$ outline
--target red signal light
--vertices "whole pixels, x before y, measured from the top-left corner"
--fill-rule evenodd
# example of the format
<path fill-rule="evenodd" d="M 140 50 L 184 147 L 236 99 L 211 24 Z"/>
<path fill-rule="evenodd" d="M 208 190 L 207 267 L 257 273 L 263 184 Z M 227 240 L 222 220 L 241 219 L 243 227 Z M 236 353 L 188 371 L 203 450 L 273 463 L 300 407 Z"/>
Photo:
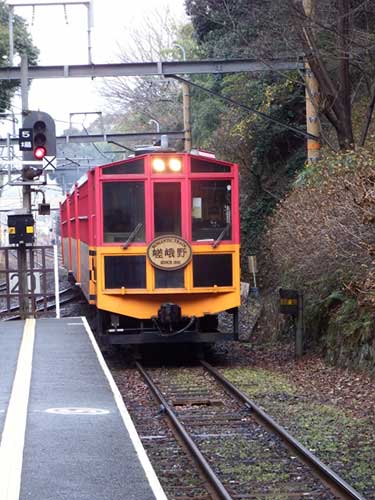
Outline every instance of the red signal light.
<path fill-rule="evenodd" d="M 34 156 L 36 159 L 37 160 L 41 160 L 45 157 L 47 152 L 46 148 L 42 146 L 39 146 L 35 148 L 34 152 Z"/>

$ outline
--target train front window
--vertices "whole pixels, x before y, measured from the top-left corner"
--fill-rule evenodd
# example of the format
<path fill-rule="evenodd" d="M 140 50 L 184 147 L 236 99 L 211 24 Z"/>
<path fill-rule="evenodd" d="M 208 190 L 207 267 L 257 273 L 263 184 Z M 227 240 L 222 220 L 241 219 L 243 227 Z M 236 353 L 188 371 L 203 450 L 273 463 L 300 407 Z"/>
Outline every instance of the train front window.
<path fill-rule="evenodd" d="M 204 180 L 200 181 L 192 181 L 192 239 L 195 241 L 210 241 L 218 239 L 222 239 L 226 240 L 231 239 L 232 230 L 231 227 L 232 222 L 231 217 L 231 185 L 230 181 L 220 180 Z"/>
<path fill-rule="evenodd" d="M 181 187 L 180 183 L 174 182 L 166 183 L 154 183 L 154 215 L 155 237 L 167 234 L 172 234 L 181 236 Z"/>
<path fill-rule="evenodd" d="M 144 194 L 144 183 L 140 181 L 132 182 L 103 183 L 103 208 L 104 230 L 104 242 L 108 243 L 123 242 L 141 242 L 145 241 L 145 217 Z"/>

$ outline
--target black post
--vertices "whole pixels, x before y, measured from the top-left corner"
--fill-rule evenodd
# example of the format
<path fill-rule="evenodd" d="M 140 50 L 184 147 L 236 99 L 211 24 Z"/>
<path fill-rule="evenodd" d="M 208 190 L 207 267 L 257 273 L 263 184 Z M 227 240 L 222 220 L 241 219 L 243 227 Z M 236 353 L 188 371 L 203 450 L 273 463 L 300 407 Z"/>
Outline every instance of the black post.
<path fill-rule="evenodd" d="M 233 316 L 233 324 L 234 336 L 234 340 L 237 341 L 239 340 L 239 312 L 238 307 L 234 309 Z"/>
<path fill-rule="evenodd" d="M 295 353 L 297 360 L 303 356 L 304 332 L 304 300 L 303 291 L 298 291 L 298 308 L 297 325 L 296 330 L 295 349 Z"/>
<path fill-rule="evenodd" d="M 24 244 L 20 244 L 17 249 L 17 257 L 18 279 L 19 308 L 21 319 L 26 319 L 28 316 L 28 304 L 27 295 L 26 295 L 28 291 L 27 287 L 26 258 L 26 248 Z"/>

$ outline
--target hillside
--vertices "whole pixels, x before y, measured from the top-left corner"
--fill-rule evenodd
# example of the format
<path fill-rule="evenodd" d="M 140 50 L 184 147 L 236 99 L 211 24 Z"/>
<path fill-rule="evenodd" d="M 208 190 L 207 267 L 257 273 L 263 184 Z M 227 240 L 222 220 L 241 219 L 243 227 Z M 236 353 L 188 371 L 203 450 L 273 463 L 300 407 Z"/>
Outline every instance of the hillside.
<path fill-rule="evenodd" d="M 374 230 L 375 214 L 375 168 L 374 161 L 375 143 L 372 138 L 365 148 L 339 153 L 325 153 L 318 164 L 306 167 L 299 175 L 292 190 L 278 206 L 268 221 L 267 228 L 262 238 L 261 264 L 265 303 L 264 315 L 269 326 L 276 325 L 277 319 L 275 289 L 280 286 L 303 289 L 305 294 L 307 341 L 317 343 L 322 349 L 328 359 L 338 364 L 375 371 L 375 334 L 374 321 L 375 293 L 374 276 L 375 234 Z"/>

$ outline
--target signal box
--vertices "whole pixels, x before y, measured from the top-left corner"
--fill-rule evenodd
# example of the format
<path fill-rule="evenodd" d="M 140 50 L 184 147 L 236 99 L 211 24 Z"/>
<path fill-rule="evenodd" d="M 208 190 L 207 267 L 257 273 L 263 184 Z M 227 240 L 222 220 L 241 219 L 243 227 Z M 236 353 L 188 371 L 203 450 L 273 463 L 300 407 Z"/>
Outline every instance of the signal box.
<path fill-rule="evenodd" d="M 282 314 L 294 316 L 298 316 L 299 306 L 299 302 L 300 298 L 298 290 L 284 289 L 280 288 L 279 291 L 280 302 L 279 303 L 279 312 Z"/>
<path fill-rule="evenodd" d="M 50 204 L 46 203 L 43 202 L 38 205 L 38 214 L 41 215 L 50 215 Z"/>
<path fill-rule="evenodd" d="M 9 244 L 21 245 L 22 244 L 32 244 L 34 241 L 34 220 L 32 215 L 28 213 L 14 213 L 8 215 L 8 224 Z"/>

